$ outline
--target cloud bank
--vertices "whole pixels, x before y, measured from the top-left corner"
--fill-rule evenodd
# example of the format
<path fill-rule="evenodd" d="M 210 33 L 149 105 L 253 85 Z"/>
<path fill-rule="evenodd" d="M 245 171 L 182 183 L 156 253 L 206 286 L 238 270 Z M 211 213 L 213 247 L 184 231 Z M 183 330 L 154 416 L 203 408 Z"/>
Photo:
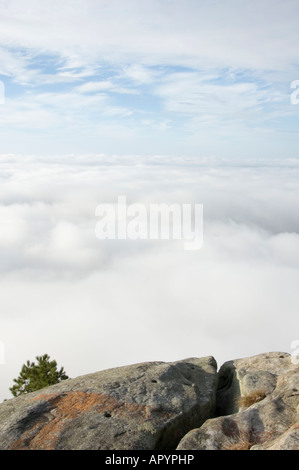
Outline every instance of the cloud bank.
<path fill-rule="evenodd" d="M 299 229 L 298 160 L 236 162 L 224 160 L 182 158 L 87 155 L 54 156 L 50 159 L 42 156 L 2 155 L 0 159 L 0 261 L 0 280 L 1 340 L 5 343 L 6 362 L 1 368 L 1 399 L 9 397 L 8 389 L 25 361 L 46 352 L 63 366 L 71 377 L 109 367 L 149 360 L 173 360 L 190 356 L 214 355 L 220 366 L 225 360 L 270 350 L 288 350 L 298 331 Z M 130 203 L 198 203 L 204 205 L 204 244 L 199 252 L 184 251 L 182 242 L 167 240 L 98 240 L 95 235 L 95 209 L 99 203 L 116 203 L 118 195 L 126 195 Z"/>

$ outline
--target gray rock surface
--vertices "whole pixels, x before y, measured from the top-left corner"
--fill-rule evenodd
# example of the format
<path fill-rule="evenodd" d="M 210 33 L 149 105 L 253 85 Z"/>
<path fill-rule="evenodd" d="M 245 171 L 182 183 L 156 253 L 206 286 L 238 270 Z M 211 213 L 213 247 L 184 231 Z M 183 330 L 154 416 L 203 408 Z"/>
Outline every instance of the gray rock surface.
<path fill-rule="evenodd" d="M 68 380 L 36 392 L 0 403 L 0 450 L 53 450 L 184 450 L 299 450 L 299 365 L 294 363 L 288 353 L 272 352 L 226 362 L 217 373 L 217 364 L 213 357 L 187 359 L 171 363 L 155 362 L 144 363 L 111 369 Z"/>
<path fill-rule="evenodd" d="M 223 365 L 219 372 L 219 386 L 217 394 L 217 412 L 220 416 L 207 420 L 200 428 L 192 430 L 182 439 L 177 448 L 179 450 L 290 450 L 299 450 L 298 430 L 299 426 L 299 365 L 293 363 L 289 354 L 274 352 L 228 362 Z"/>
<path fill-rule="evenodd" d="M 0 450 L 6 450 L 61 450 L 137 450 L 174 449 L 180 440 L 190 429 L 201 426 L 207 418 L 215 415 L 217 380 L 217 365 L 213 357 L 188 359 L 172 363 L 152 362 L 116 368 L 64 381 L 58 384 L 30 394 L 21 396 L 0 404 Z"/>

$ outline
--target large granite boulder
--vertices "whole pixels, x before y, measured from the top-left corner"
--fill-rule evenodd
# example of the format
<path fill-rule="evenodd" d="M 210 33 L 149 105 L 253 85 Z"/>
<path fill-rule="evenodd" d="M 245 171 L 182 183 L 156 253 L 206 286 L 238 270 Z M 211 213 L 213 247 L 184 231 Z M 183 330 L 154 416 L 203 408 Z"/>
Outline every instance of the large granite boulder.
<path fill-rule="evenodd" d="M 262 450 L 270 449 L 275 450 L 299 450 L 299 366 L 294 362 L 289 354 L 274 352 L 228 362 L 223 365 L 219 372 L 219 386 L 217 396 L 217 411 L 218 417 L 207 420 L 200 428 L 190 431 L 181 441 L 177 448 L 179 450 Z"/>
<path fill-rule="evenodd" d="M 7 450 L 50 450 L 54 449 L 61 450 L 137 450 L 174 449 L 180 440 L 189 430 L 200 426 L 209 418 L 215 415 L 217 380 L 217 366 L 213 357 L 195 358 L 171 363 L 155 362 L 139 364 L 107 370 L 68 380 L 36 392 L 6 401 L 0 405 L 0 450 Z"/>

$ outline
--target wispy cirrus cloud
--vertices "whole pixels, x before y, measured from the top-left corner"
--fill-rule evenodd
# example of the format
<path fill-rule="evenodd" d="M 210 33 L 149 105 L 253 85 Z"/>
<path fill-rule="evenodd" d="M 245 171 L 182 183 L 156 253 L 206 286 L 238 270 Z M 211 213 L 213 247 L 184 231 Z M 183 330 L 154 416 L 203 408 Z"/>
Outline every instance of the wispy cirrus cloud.
<path fill-rule="evenodd" d="M 63 10 L 57 0 L 41 4 L 35 0 L 30 0 L 24 4 L 18 0 L 1 1 L 1 40 L 10 45 L 49 51 L 76 58 L 78 64 L 80 57 L 92 57 L 101 54 L 104 60 L 109 62 L 109 57 L 114 63 L 118 60 L 129 59 L 130 63 L 168 63 L 190 65 L 191 59 L 193 65 L 226 66 L 265 70 L 274 70 L 289 64 L 297 57 L 296 42 L 298 35 L 296 20 L 297 2 L 293 0 L 288 0 L 287 4 L 281 0 L 245 3 L 234 0 L 225 3 L 218 1 L 212 3 L 189 0 L 183 4 L 178 1 L 161 3 L 156 0 L 151 2 L 131 0 L 125 4 L 119 0 L 113 0 L 109 2 L 90 0 L 65 1 Z"/>
<path fill-rule="evenodd" d="M 6 114 L 16 113 L 15 121 L 32 122 L 20 104 L 21 99 L 26 104 L 31 96 L 32 103 L 39 102 L 39 121 L 49 125 L 49 104 L 41 101 L 41 95 L 53 95 L 53 102 L 60 93 L 64 107 L 56 108 L 57 121 L 63 126 L 78 122 L 78 115 L 72 111 L 77 107 L 66 96 L 81 104 L 85 122 L 81 133 L 78 125 L 73 151 L 80 145 L 80 151 L 100 151 L 110 151 L 118 153 L 121 147 L 128 153 L 163 152 L 168 148 L 169 152 L 211 154 L 227 152 L 216 140 L 225 138 L 234 154 L 239 154 L 242 139 L 247 142 L 250 132 L 257 152 L 262 144 L 263 154 L 278 156 L 278 152 L 293 156 L 295 151 L 294 141 L 285 132 L 294 132 L 298 118 L 298 109 L 290 104 L 290 82 L 297 78 L 297 58 L 298 28 L 295 20 L 298 6 L 294 0 L 241 3 L 235 0 L 208 2 L 189 0 L 182 5 L 180 1 L 167 2 L 130 0 L 126 3 L 116 0 L 110 2 L 90 0 L 65 1 L 63 9 L 58 1 L 45 2 L 12 0 L 0 2 L 1 71 L 11 109 L 0 109 L 3 124 Z M 129 129 L 134 138 L 129 146 L 127 138 L 108 143 L 91 137 L 86 144 L 85 131 L 89 125 L 92 136 L 95 127 L 117 129 L 123 137 Z M 19 138 L 11 139 L 13 129 L 4 129 L 3 149 L 8 151 L 11 144 L 18 153 L 25 144 L 24 135 L 18 134 Z M 52 135 L 51 141 L 46 146 L 54 152 L 71 145 L 70 139 Z M 100 94 L 105 95 L 107 112 L 94 114 L 94 106 L 86 95 L 94 96 L 94 103 L 98 103 Z M 234 139 L 234 125 L 236 129 L 238 144 Z M 84 104 L 78 93 L 86 96 Z M 104 121 L 107 116 L 113 117 L 113 121 Z M 35 142 L 44 140 L 38 134 Z M 59 118 L 58 113 L 68 118 Z M 244 151 L 249 152 L 247 143 Z"/>
<path fill-rule="evenodd" d="M 121 94 L 137 94 L 141 93 L 135 88 L 126 88 L 122 86 L 118 83 L 115 83 L 111 80 L 106 80 L 102 81 L 90 81 L 83 84 L 77 87 L 77 91 L 81 93 L 88 93 L 105 92 L 109 92 Z"/>

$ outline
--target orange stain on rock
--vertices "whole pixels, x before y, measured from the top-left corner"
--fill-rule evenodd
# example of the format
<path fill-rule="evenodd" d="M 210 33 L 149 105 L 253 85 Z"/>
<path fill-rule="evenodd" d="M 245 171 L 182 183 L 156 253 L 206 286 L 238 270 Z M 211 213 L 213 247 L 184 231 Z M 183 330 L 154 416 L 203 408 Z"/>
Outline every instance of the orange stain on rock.
<path fill-rule="evenodd" d="M 120 418 L 130 417 L 144 420 L 148 414 L 145 405 L 140 405 L 132 403 L 120 402 L 110 396 L 105 394 L 91 393 L 79 391 L 74 391 L 57 395 L 53 394 L 49 395 L 43 394 L 33 399 L 33 401 L 42 400 L 49 403 L 49 408 L 47 412 L 40 415 L 30 429 L 26 430 L 22 435 L 22 437 L 13 443 L 10 450 L 55 450 L 62 434 L 65 429 L 71 424 L 72 420 L 82 414 L 92 410 L 98 413 L 104 413 L 111 417 L 116 416 Z"/>

